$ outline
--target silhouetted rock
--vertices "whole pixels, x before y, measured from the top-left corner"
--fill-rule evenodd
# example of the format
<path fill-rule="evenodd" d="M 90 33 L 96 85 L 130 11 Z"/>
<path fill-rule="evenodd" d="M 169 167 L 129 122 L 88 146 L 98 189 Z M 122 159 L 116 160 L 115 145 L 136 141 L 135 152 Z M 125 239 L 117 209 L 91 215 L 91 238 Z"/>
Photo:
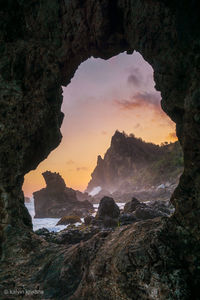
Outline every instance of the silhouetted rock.
<path fill-rule="evenodd" d="M 67 188 L 63 179 L 59 173 L 54 173 L 47 171 L 42 174 L 46 182 L 46 188 L 44 188 L 39 191 L 33 193 L 35 209 L 35 218 L 60 218 L 64 216 L 69 215 L 75 214 L 82 217 L 93 211 L 93 207 L 91 203 L 87 200 L 83 201 L 77 201 L 76 191 L 70 188 Z"/>
<path fill-rule="evenodd" d="M 96 216 L 92 223 L 94 225 L 108 227 L 113 227 L 117 226 L 119 217 L 120 215 L 120 210 L 119 208 L 113 199 L 114 198 L 107 197 L 103 197 L 100 202 Z"/>
<path fill-rule="evenodd" d="M 120 210 L 119 208 L 113 199 L 114 198 L 107 197 L 103 197 L 100 202 L 96 216 L 96 218 L 102 220 L 108 217 L 115 219 L 113 218 L 118 218 L 120 214 Z"/>
<path fill-rule="evenodd" d="M 42 174 L 46 183 L 46 185 L 49 191 L 51 190 L 51 191 L 55 193 L 55 192 L 59 192 L 63 191 L 64 192 L 66 188 L 66 185 L 64 180 L 59 173 L 53 172 L 53 173 L 50 171 L 45 171 L 47 172 L 43 172 Z"/>

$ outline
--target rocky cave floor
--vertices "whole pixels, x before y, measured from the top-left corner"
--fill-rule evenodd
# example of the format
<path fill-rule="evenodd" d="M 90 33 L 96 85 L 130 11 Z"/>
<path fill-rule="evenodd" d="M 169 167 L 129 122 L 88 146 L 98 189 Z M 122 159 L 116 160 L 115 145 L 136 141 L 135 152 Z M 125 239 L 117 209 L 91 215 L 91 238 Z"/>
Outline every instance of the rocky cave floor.
<path fill-rule="evenodd" d="M 199 299 L 192 296 L 195 291 L 195 282 L 190 283 L 190 271 L 188 271 L 186 262 L 193 259 L 197 252 L 195 241 L 188 244 L 183 242 L 189 240 L 187 231 L 176 223 L 176 218 L 172 217 L 157 217 L 150 219 L 136 221 L 128 225 L 119 225 L 115 227 L 108 227 L 91 224 L 83 224 L 77 228 L 72 226 L 58 233 L 51 233 L 45 229 L 41 229 L 36 232 L 14 228 L 9 228 L 6 256 L 1 264 L 0 285 L 2 292 L 0 299 L 65 299 L 75 300 L 104 299 L 108 300 L 155 299 Z M 33 291 L 36 293 L 27 295 L 28 291 Z M 22 294 L 13 295 L 9 291 Z M 9 249 L 15 249 L 14 253 Z M 101 217 L 101 211 L 99 212 L 99 217 Z"/>

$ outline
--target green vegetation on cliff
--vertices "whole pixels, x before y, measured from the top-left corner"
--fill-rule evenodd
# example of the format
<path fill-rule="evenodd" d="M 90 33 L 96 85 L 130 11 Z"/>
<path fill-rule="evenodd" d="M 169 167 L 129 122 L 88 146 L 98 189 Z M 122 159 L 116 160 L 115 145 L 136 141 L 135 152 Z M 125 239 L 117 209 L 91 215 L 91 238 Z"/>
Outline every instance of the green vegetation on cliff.
<path fill-rule="evenodd" d="M 183 169 L 183 156 L 181 147 L 178 141 L 177 142 L 168 144 L 161 144 L 160 149 L 162 154 L 155 157 L 154 161 L 141 168 L 137 169 L 137 175 L 134 175 L 131 179 L 133 185 L 145 186 L 146 185 L 156 185 L 167 182 L 171 183 L 176 181 L 180 175 Z"/>
<path fill-rule="evenodd" d="M 97 165 L 91 176 L 92 178 L 88 185 L 88 191 L 91 191 L 95 186 L 100 186 L 104 189 L 112 191 L 117 189 L 127 190 L 128 187 L 141 188 L 149 187 L 167 182 L 172 183 L 176 182 L 183 169 L 183 157 L 181 147 L 179 142 L 171 143 L 169 144 L 165 143 L 159 146 L 152 143 L 145 143 L 141 138 L 136 138 L 133 134 L 128 135 L 123 132 L 116 131 L 111 140 L 111 144 L 103 159 L 99 155 L 98 158 Z"/>

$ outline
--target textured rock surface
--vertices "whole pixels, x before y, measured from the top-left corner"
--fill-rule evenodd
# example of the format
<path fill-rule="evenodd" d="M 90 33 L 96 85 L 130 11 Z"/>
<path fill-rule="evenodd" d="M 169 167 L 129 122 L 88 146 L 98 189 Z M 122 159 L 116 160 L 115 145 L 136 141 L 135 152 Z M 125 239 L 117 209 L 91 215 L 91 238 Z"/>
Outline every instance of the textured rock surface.
<path fill-rule="evenodd" d="M 65 216 L 60 219 L 56 225 L 64 225 L 73 224 L 79 222 L 77 223 L 81 223 L 81 219 L 77 216 L 75 216 L 71 215 L 73 216 L 68 215 L 70 216 Z"/>
<path fill-rule="evenodd" d="M 114 199 L 106 196 L 102 198 L 99 204 L 98 210 L 95 217 L 95 220 L 92 221 L 92 224 L 99 226 L 102 226 L 106 228 L 112 227 L 116 227 L 118 224 L 120 214 L 120 210 L 118 206 L 115 202 Z"/>
<path fill-rule="evenodd" d="M 0 41 L 0 102 L 1 108 L 0 131 L 0 220 L 1 267 L 0 280 L 2 289 L 24 286 L 28 289 L 44 289 L 45 295 L 42 299 L 130 299 L 197 299 L 200 281 L 199 260 L 200 247 L 199 243 L 200 223 L 200 150 L 200 109 L 199 64 L 200 60 L 199 1 L 123 0 L 112 1 L 106 0 L 83 0 L 55 1 L 12 0 L 2 1 L 0 9 L 1 22 Z M 80 63 L 91 56 L 104 58 L 108 58 L 124 51 L 132 54 L 133 50 L 138 50 L 153 68 L 156 87 L 162 93 L 162 109 L 176 122 L 177 134 L 184 153 L 184 172 L 172 198 L 175 208 L 175 215 L 166 223 L 159 219 L 131 225 L 123 229 L 118 229 L 106 240 L 106 234 L 100 233 L 85 242 L 72 246 L 52 245 L 34 234 L 31 230 L 31 220 L 25 207 L 21 188 L 24 174 L 33 169 L 60 143 L 61 138 L 60 127 L 64 116 L 61 112 L 62 94 L 61 86 L 69 83 Z"/>
<path fill-rule="evenodd" d="M 63 179 L 59 173 L 54 173 L 47 171 L 42 174 L 44 178 L 47 186 L 39 191 L 33 193 L 35 210 L 35 218 L 56 218 L 63 217 L 67 215 L 76 214 L 82 217 L 93 211 L 93 207 L 91 203 L 87 200 L 83 201 L 77 201 L 76 191 L 70 188 L 67 188 Z"/>
<path fill-rule="evenodd" d="M 113 199 L 109 197 L 103 197 L 100 202 L 99 204 L 98 211 L 97 210 L 96 218 L 103 220 L 107 216 L 111 218 L 118 218 L 120 214 L 120 210 L 119 208 Z"/>
<path fill-rule="evenodd" d="M 107 190 L 112 193 L 117 192 L 122 194 L 129 192 L 137 192 L 138 190 L 150 188 L 154 185 L 154 193 L 157 185 L 158 186 L 163 183 L 170 182 L 177 182 L 183 170 L 183 157 L 180 144 L 177 142 L 166 145 L 159 146 L 152 143 L 147 143 L 136 137 L 132 134 L 128 135 L 123 132 L 116 131 L 111 140 L 111 144 L 109 148 L 106 152 L 103 159 L 98 155 L 97 164 L 91 176 L 92 178 L 88 184 L 87 191 L 90 192 L 95 187 L 100 186 L 103 190 Z M 172 194 L 168 194 L 169 197 Z"/>
<path fill-rule="evenodd" d="M 125 204 L 124 209 L 119 219 L 120 225 L 125 225 L 134 223 L 139 221 L 143 221 L 156 218 L 159 217 L 169 217 L 174 211 L 173 207 L 169 202 L 163 201 L 151 201 L 147 203 L 143 203 L 139 201 L 135 198 L 134 197 L 131 201 Z"/>
<path fill-rule="evenodd" d="M 137 207 L 141 205 L 145 207 L 146 205 L 142 203 L 137 199 L 133 197 L 131 201 L 125 204 L 124 208 L 124 212 L 127 213 L 131 213 L 136 210 Z"/>

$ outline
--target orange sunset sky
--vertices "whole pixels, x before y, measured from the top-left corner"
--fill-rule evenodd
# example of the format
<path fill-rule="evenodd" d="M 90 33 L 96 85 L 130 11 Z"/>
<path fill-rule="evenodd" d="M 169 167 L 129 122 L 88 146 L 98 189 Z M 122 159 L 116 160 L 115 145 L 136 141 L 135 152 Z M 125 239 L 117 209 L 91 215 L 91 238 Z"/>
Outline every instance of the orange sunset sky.
<path fill-rule="evenodd" d="M 128 134 L 132 133 L 146 141 L 150 141 L 159 144 L 165 141 L 169 142 L 176 140 L 174 124 L 161 109 L 160 105 L 161 95 L 154 89 L 153 71 L 151 67 L 142 57 L 139 53 L 135 52 L 131 55 L 123 53 L 106 61 L 101 59 L 97 59 L 91 58 L 80 65 L 69 85 L 63 88 L 63 101 L 62 110 L 65 116 L 61 129 L 63 137 L 62 141 L 58 148 L 51 152 L 48 158 L 39 165 L 37 169 L 26 175 L 23 188 L 25 196 L 31 196 L 33 192 L 40 189 L 45 186 L 41 173 L 47 170 L 60 173 L 65 180 L 67 186 L 83 191 L 86 188 L 93 170 L 96 165 L 97 157 L 99 154 L 103 156 L 110 145 L 110 140 L 117 128 L 120 131 L 124 131 Z"/>

